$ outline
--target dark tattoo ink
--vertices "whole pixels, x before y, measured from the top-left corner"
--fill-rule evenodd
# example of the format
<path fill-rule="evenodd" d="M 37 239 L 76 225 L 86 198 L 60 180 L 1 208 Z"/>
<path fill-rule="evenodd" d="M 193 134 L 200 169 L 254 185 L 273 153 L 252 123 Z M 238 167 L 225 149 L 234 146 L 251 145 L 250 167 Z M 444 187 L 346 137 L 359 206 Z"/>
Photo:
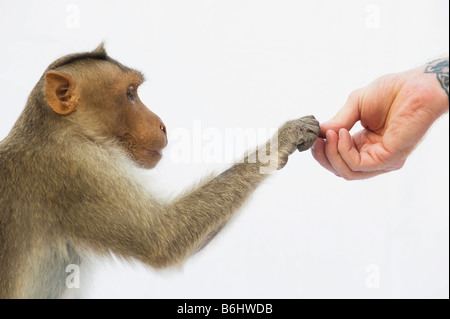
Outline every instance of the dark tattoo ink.
<path fill-rule="evenodd" d="M 449 60 L 450 59 L 446 58 L 444 59 L 440 59 L 429 62 L 424 72 L 425 73 L 432 73 L 436 74 L 437 79 L 439 82 L 444 91 L 445 91 L 448 96 L 449 94 Z"/>

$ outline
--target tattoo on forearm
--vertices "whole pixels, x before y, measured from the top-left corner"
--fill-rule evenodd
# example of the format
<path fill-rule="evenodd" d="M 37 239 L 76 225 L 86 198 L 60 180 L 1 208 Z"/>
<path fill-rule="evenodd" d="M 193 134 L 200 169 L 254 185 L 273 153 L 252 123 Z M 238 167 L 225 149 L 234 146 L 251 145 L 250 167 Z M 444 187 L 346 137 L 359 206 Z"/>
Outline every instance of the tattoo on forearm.
<path fill-rule="evenodd" d="M 446 93 L 448 96 L 449 94 L 449 58 L 443 58 L 445 59 L 440 59 L 429 62 L 424 72 L 425 73 L 435 73 L 438 81 L 443 89 Z"/>

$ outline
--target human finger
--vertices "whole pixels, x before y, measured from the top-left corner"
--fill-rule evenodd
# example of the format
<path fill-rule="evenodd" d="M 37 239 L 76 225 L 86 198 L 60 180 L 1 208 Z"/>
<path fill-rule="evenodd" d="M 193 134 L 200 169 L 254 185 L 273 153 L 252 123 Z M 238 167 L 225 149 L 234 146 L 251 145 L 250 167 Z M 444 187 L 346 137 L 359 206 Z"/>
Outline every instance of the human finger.
<path fill-rule="evenodd" d="M 350 168 L 345 161 L 342 156 L 339 152 L 339 147 L 338 145 L 340 141 L 339 137 L 337 133 L 331 130 L 326 132 L 327 143 L 325 145 L 325 153 L 328 160 L 332 166 L 337 175 L 342 177 L 347 180 L 354 180 L 365 179 L 379 175 L 387 172 L 382 170 L 364 171 L 355 171 Z M 344 149 L 342 145 L 340 149 Z"/>
<path fill-rule="evenodd" d="M 334 169 L 328 159 L 325 153 L 325 145 L 326 141 L 321 138 L 317 138 L 314 144 L 311 149 L 311 152 L 314 158 L 321 166 L 330 171 L 336 175 L 339 176 L 337 172 Z"/>
<path fill-rule="evenodd" d="M 345 128 L 349 130 L 353 127 L 356 122 L 360 120 L 360 102 L 361 88 L 352 92 L 349 96 L 345 104 L 332 119 L 320 125 L 320 137 L 325 138 L 327 130 L 333 130 L 337 133 L 340 128 Z"/>

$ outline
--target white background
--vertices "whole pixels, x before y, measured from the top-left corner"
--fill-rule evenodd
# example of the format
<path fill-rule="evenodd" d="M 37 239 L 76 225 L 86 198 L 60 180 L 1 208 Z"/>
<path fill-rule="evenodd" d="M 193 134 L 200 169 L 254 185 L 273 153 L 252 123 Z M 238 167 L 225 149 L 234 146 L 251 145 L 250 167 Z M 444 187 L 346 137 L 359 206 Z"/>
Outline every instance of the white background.
<path fill-rule="evenodd" d="M 228 129 L 276 128 L 287 120 L 313 113 L 321 122 L 330 119 L 344 103 L 349 93 L 384 74 L 409 69 L 439 55 L 448 54 L 449 38 L 449 1 L 443 0 L 363 1 L 359 0 L 283 1 L 239 0 L 204 1 L 198 0 L 159 1 L 8 1 L 0 0 L 0 140 L 6 136 L 25 105 L 27 96 L 47 66 L 55 59 L 68 53 L 91 50 L 104 40 L 109 54 L 123 63 L 143 71 L 149 80 L 140 88 L 141 99 L 164 120 L 170 133 L 183 128 L 193 135 L 184 142 L 191 145 L 205 136 L 195 137 L 195 123 L 201 123 L 202 131 L 211 128 L 223 133 Z M 81 288 L 83 297 L 206 298 L 334 298 L 449 297 L 449 118 L 446 114 L 432 128 L 401 170 L 369 180 L 349 182 L 339 179 L 316 163 L 310 153 L 294 154 L 286 167 L 262 185 L 229 226 L 204 250 L 190 259 L 179 269 L 155 271 L 137 263 L 133 265 L 107 260 L 97 264 L 90 279 L 81 272 Z M 154 186 L 176 193 L 212 170 L 219 171 L 229 166 L 225 159 L 220 163 L 208 163 L 191 160 L 180 163 L 170 150 L 181 141 L 172 141 L 160 166 L 152 173 Z"/>

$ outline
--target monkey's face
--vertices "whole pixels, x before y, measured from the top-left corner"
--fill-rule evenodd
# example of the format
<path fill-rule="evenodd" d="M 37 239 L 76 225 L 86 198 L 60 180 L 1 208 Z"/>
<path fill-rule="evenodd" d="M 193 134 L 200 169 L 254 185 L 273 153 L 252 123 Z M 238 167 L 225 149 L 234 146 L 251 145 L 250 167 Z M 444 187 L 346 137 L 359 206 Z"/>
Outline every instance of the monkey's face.
<path fill-rule="evenodd" d="M 167 144 L 167 134 L 165 125 L 159 117 L 148 109 L 141 101 L 138 95 L 137 90 L 142 81 L 141 76 L 134 74 L 123 77 L 116 85 L 117 89 L 117 94 L 115 98 L 115 102 L 116 122 L 113 131 L 113 135 L 120 140 L 121 144 L 127 149 L 139 166 L 149 169 L 156 166 L 162 156 L 162 151 Z"/>
<path fill-rule="evenodd" d="M 71 75 L 61 72 L 47 72 L 46 77 L 46 86 L 45 91 L 48 104 L 56 113 L 66 116 L 73 122 L 81 127 L 86 134 L 95 134 L 94 138 L 117 140 L 124 147 L 131 157 L 140 167 L 148 169 L 154 168 L 162 157 L 162 150 L 167 144 L 167 136 L 166 127 L 159 117 L 149 110 L 141 101 L 136 91 L 143 81 L 143 77 L 139 72 L 129 69 L 123 69 L 109 62 L 103 61 L 98 61 L 87 70 L 83 70 L 83 76 Z"/>

